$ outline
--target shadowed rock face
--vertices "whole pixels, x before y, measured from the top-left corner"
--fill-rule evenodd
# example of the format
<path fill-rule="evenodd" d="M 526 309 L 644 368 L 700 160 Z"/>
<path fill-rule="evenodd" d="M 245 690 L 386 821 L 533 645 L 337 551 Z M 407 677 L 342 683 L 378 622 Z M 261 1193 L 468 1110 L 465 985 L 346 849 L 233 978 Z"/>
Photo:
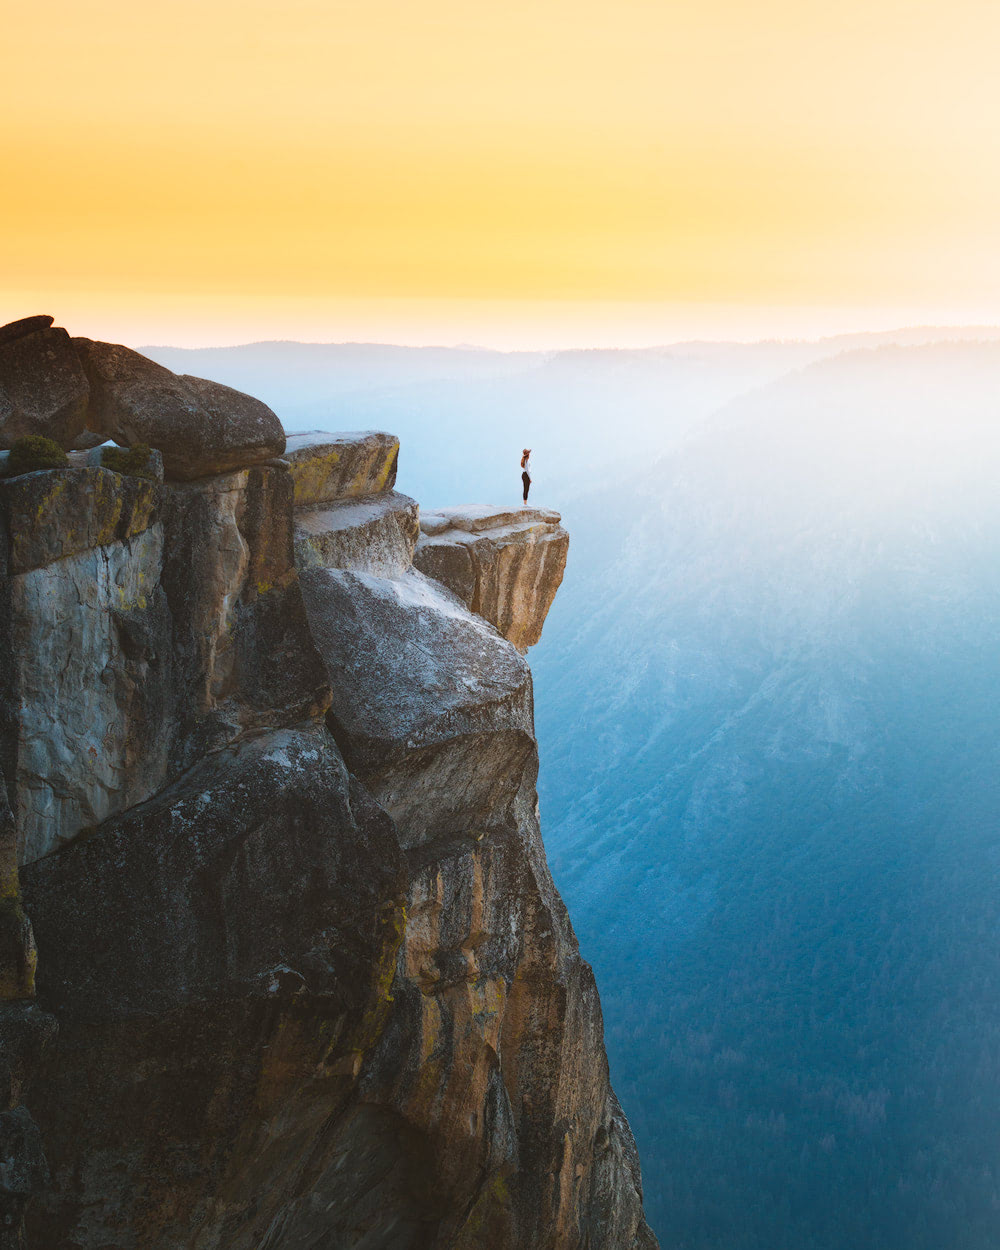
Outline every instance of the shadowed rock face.
<path fill-rule="evenodd" d="M 98 468 L 74 468 L 60 473 L 34 472 L 0 482 L 0 503 L 10 535 L 8 573 L 14 575 L 32 572 L 83 552 L 139 536 L 155 522 L 162 496 L 155 482 L 132 477 L 125 479 Z"/>
<path fill-rule="evenodd" d="M 186 1246 L 196 1228 L 200 1244 L 256 1248 L 274 1220 L 311 1193 L 310 1176 L 339 1157 L 335 1128 L 354 1091 L 359 1063 L 378 1031 L 402 921 L 400 857 L 387 818 L 348 774 L 330 737 L 319 725 L 305 729 L 272 731 L 211 756 L 158 798 L 24 871 L 24 889 L 44 954 L 40 997 L 58 1002 L 61 1027 L 34 1102 L 53 1172 L 53 1189 L 33 1209 L 37 1245 Z M 66 942 L 67 927 L 90 940 Z"/>
<path fill-rule="evenodd" d="M 0 345 L 14 341 L 37 331 L 47 329 L 53 325 L 54 317 L 47 315 L 34 315 L 10 323 L 0 328 Z"/>
<path fill-rule="evenodd" d="M 32 317 L 0 329 L 0 447 L 9 448 L 19 437 L 42 434 L 64 447 L 69 447 L 85 427 L 89 393 L 88 380 L 66 330 L 51 327 L 51 317 Z"/>
<path fill-rule="evenodd" d="M 40 1009 L 33 1001 L 37 952 L 31 927 L 21 905 L 17 867 L 16 828 L 3 777 L 0 773 L 0 1250 L 23 1250 L 23 1223 L 26 1206 L 32 1197 L 49 1184 L 50 1177 L 40 1130 L 25 1104 L 46 1050 L 57 1030 L 54 1018 Z"/>
<path fill-rule="evenodd" d="M 489 621 L 522 652 L 539 641 L 544 621 L 562 579 L 569 546 L 568 534 L 561 527 L 559 514 L 550 510 L 531 508 L 500 510 L 477 506 L 439 510 L 421 515 L 421 534 L 414 556 L 414 565 L 449 588 L 472 610 Z"/>
<path fill-rule="evenodd" d="M 0 1250 L 23 1250 L 23 1219 L 28 1202 L 52 1182 L 41 1132 L 24 1099 L 31 1099 L 33 1084 L 57 1030 L 54 1018 L 29 1001 L 0 1003 L 0 1053 L 2 1057 L 0 1089 Z"/>
<path fill-rule="evenodd" d="M 397 443 L 387 435 L 328 436 L 291 450 L 291 463 L 253 464 L 189 481 L 140 481 L 91 465 L 28 475 L 0 483 L 0 624 L 13 645 L 0 651 L 0 1090 L 0 1245 L 19 1246 L 24 1209 L 30 1236 L 44 1250 L 316 1250 L 614 1250 L 655 1246 L 643 1219 L 635 1147 L 608 1082 L 598 995 L 548 871 L 538 828 L 531 675 L 516 647 L 443 585 L 413 568 L 417 505 L 392 491 Z M 518 612 L 545 612 L 552 595 L 520 591 Z M 461 532 L 491 541 L 496 526 Z M 181 378 L 181 397 L 205 391 Z"/>

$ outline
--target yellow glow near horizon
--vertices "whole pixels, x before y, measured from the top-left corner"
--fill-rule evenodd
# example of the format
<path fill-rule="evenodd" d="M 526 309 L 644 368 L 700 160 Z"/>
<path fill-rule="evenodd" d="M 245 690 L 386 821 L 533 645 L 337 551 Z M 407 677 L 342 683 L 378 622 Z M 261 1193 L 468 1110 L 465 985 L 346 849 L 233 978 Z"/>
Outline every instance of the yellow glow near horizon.
<path fill-rule="evenodd" d="M 309 325 L 350 327 L 353 308 L 366 327 L 466 308 L 473 322 L 534 320 L 548 304 L 576 310 L 567 324 L 617 307 L 742 306 L 975 310 L 993 321 L 1000 287 L 1000 163 L 998 156 L 1000 5 L 979 0 L 848 0 L 836 7 L 804 0 L 702 0 L 686 3 L 543 0 L 489 7 L 451 0 L 320 3 L 316 0 L 177 0 L 165 6 L 56 0 L 48 6 L 9 6 L 4 21 L 1 253 L 5 311 L 88 309 L 92 320 L 199 336 L 225 324 L 279 334 Z"/>

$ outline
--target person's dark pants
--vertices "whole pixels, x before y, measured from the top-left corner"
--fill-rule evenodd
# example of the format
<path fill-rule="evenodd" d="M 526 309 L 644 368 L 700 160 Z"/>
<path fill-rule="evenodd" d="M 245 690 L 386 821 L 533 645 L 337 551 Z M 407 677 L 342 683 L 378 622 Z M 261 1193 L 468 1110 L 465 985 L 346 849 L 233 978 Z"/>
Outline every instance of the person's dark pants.
<path fill-rule="evenodd" d="M 531 482 L 530 477 L 527 472 L 522 472 L 523 492 L 523 501 L 527 504 L 529 490 Z"/>

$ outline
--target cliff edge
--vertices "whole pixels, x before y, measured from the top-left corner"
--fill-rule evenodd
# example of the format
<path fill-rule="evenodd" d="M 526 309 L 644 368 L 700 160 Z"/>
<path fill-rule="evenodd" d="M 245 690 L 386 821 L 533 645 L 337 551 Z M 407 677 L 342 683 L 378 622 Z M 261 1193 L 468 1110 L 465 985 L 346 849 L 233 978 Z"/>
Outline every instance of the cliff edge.
<path fill-rule="evenodd" d="M 0 848 L 5 886 L 0 898 L 2 1142 L 0 1245 L 53 1248 L 496 1250 L 649 1250 L 635 1145 L 608 1080 L 598 993 L 548 870 L 538 824 L 531 674 L 521 651 L 536 640 L 562 574 L 568 541 L 556 514 L 467 508 L 421 516 L 417 503 L 394 490 L 399 442 L 385 433 L 284 435 L 269 408 L 217 384 L 173 375 L 123 347 L 71 339 L 44 317 L 0 329 L 0 443 L 42 433 L 66 448 L 108 440 L 143 451 L 125 467 L 101 448 L 72 454 L 66 465 L 0 477 L 0 616 L 9 643 L 0 662 Z"/>

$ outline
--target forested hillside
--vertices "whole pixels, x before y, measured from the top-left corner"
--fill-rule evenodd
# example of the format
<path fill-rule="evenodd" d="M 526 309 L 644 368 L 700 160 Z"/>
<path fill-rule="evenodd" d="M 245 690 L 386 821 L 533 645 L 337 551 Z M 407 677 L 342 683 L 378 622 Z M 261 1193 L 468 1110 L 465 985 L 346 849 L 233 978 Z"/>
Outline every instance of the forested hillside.
<path fill-rule="evenodd" d="M 1000 669 L 1000 503 L 996 489 L 1000 355 L 992 345 L 853 352 L 792 375 L 733 404 L 647 475 L 567 509 L 574 540 L 571 568 L 534 665 L 543 767 L 541 797 L 552 863 L 602 987 L 613 1068 L 644 1159 L 648 1212 L 664 1245 L 702 1250 L 985 1250 L 1000 1238 L 996 1145 L 1000 1089 L 1000 720 L 996 699 Z"/>

